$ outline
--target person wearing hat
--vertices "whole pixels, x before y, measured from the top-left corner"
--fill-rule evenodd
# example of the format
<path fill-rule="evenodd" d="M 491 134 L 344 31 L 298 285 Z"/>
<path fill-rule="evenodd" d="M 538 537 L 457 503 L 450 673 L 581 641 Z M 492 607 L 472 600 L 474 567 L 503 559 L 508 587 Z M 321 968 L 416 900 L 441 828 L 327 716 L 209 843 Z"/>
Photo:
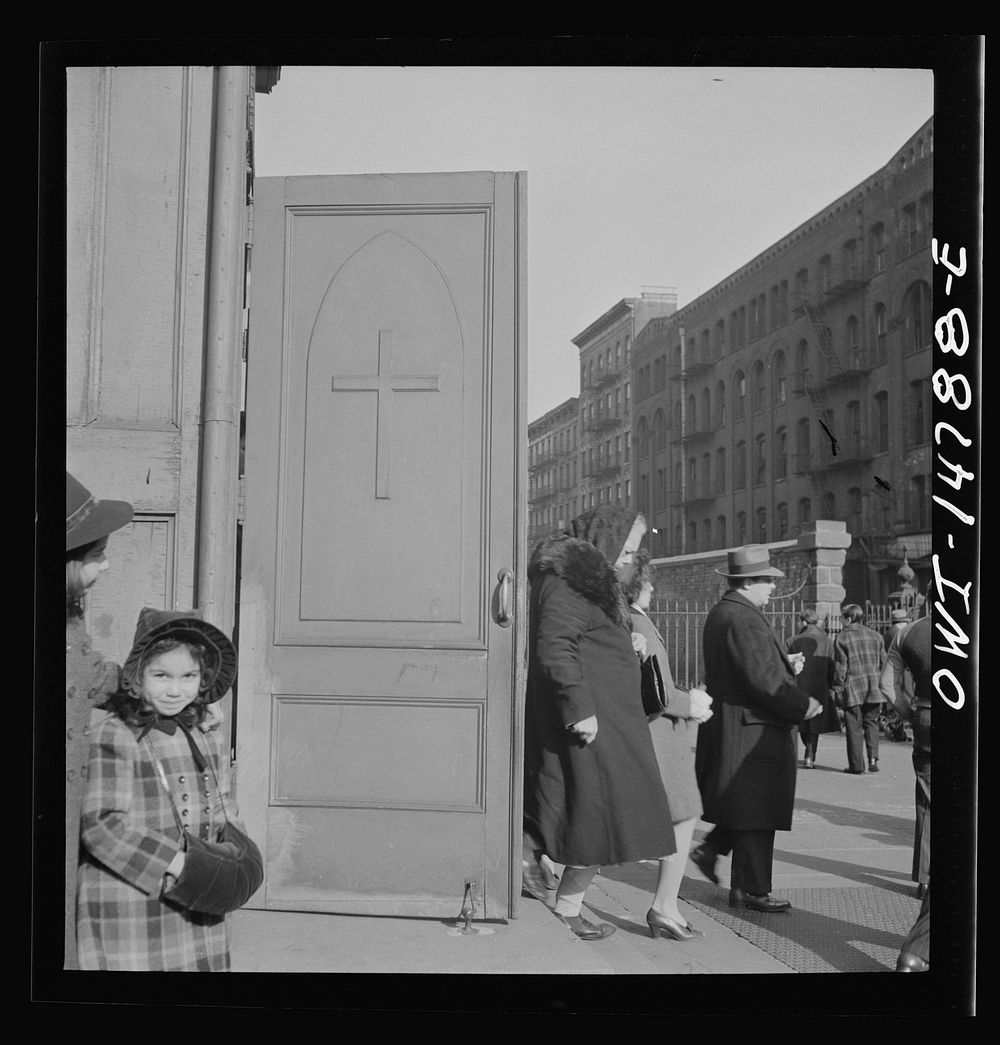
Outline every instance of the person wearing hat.
<path fill-rule="evenodd" d="M 140 612 L 133 647 L 121 670 L 122 686 L 94 731 L 81 822 L 82 855 L 78 891 L 78 960 L 81 969 L 124 971 L 228 971 L 230 967 L 228 912 L 243 904 L 260 884 L 263 875 L 259 850 L 244 854 L 227 841 L 227 830 L 235 827 L 246 844 L 231 795 L 228 745 L 220 730 L 202 732 L 196 728 L 211 706 L 225 695 L 235 679 L 237 658 L 233 644 L 222 631 L 202 619 L 199 611 L 168 611 L 147 607 Z"/>
<path fill-rule="evenodd" d="M 813 770 L 818 749 L 818 740 L 821 733 L 840 733 L 840 723 L 830 689 L 832 678 L 832 640 L 820 625 L 818 616 L 813 610 L 804 610 L 800 616 L 800 631 L 785 642 L 786 651 L 791 655 L 800 654 L 805 658 L 796 683 L 823 704 L 821 713 L 802 722 L 799 726 L 799 732 L 805 748 L 803 768 Z"/>
<path fill-rule="evenodd" d="M 106 550 L 109 535 L 127 524 L 132 519 L 132 505 L 122 501 L 96 499 L 74 476 L 66 472 L 66 583 L 67 587 L 66 652 L 65 923 L 64 968 L 77 968 L 76 919 L 76 894 L 79 859 L 80 814 L 88 760 L 91 710 L 109 698 L 119 686 L 119 664 L 104 659 L 94 648 L 84 623 L 84 605 L 86 594 L 109 567 Z"/>
<path fill-rule="evenodd" d="M 888 699 L 883 703 L 881 717 L 886 735 L 889 739 L 900 742 L 907 740 L 906 719 L 896 710 L 892 701 Z M 903 634 L 912 622 L 910 612 L 900 608 L 891 610 L 889 627 L 884 636 L 884 644 L 887 657 L 894 637 Z M 899 681 L 905 698 L 912 703 L 914 693 L 912 675 L 904 665 Z"/>
<path fill-rule="evenodd" d="M 702 819 L 715 825 L 690 857 L 708 879 L 718 885 L 717 858 L 732 853 L 729 905 L 767 913 L 788 910 L 790 902 L 771 897 L 774 831 L 791 829 L 797 764 L 794 727 L 823 710 L 820 702 L 796 684 L 796 670 L 763 612 L 783 571 L 771 566 L 767 548 L 752 544 L 729 552 L 726 568 L 715 571 L 728 579 L 728 589 L 706 617 L 703 636 L 706 689 L 712 697 L 714 716 L 698 729 L 695 768 L 704 808 Z"/>
<path fill-rule="evenodd" d="M 848 762 L 844 772 L 861 776 L 865 771 L 864 755 L 867 750 L 869 773 L 879 772 L 879 718 L 884 700 L 880 688 L 880 675 L 886 661 L 886 654 L 882 638 L 874 631 L 863 624 L 864 611 L 859 604 L 845 604 L 842 609 L 843 628 L 834 640 L 833 657 L 834 666 L 833 691 L 835 700 L 844 711 Z"/>

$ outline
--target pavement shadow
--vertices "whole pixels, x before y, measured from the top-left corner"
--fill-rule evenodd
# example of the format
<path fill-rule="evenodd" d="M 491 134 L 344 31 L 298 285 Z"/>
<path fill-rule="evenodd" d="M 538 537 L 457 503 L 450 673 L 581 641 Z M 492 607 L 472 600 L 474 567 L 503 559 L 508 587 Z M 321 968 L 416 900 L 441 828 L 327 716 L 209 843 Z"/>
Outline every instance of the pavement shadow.
<path fill-rule="evenodd" d="M 912 843 L 914 818 L 904 818 L 876 812 L 866 809 L 825 803 L 800 796 L 796 796 L 795 809 L 818 816 L 825 820 L 832 826 L 859 829 L 866 838 L 891 844 L 905 846 Z"/>
<path fill-rule="evenodd" d="M 791 851 L 774 849 L 774 860 L 787 864 L 796 865 L 808 870 L 831 875 L 852 881 L 867 887 L 876 887 L 885 891 L 905 895 L 912 895 L 915 887 L 908 871 L 895 871 L 881 867 L 861 865 L 856 862 L 850 862 Z"/>
<path fill-rule="evenodd" d="M 787 913 L 767 914 L 730 908 L 716 887 L 701 883 L 685 883 L 680 897 L 797 972 L 861 972 L 894 971 L 896 956 L 919 911 L 918 902 L 888 904 L 870 889 L 857 889 L 856 910 L 850 917 L 841 917 L 803 908 L 805 895 L 815 905 L 822 906 L 827 899 L 823 890 L 804 890 L 788 891 L 800 903 Z M 845 897 L 840 891 L 835 899 L 843 902 Z"/>

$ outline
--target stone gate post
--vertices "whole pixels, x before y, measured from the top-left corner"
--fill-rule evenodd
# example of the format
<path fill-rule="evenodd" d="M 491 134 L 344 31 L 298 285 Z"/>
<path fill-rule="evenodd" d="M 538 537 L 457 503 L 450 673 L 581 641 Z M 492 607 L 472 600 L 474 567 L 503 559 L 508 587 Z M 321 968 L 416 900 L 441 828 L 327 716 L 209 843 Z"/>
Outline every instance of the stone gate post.
<path fill-rule="evenodd" d="M 810 576 L 802 592 L 803 601 L 806 605 L 813 604 L 820 619 L 827 618 L 828 625 L 838 618 L 846 593 L 843 583 L 843 568 L 846 558 L 846 552 L 851 543 L 851 535 L 846 531 L 846 522 L 833 520 L 815 520 L 804 524 L 797 540 L 797 549 L 804 553 L 806 561 L 811 567 Z"/>

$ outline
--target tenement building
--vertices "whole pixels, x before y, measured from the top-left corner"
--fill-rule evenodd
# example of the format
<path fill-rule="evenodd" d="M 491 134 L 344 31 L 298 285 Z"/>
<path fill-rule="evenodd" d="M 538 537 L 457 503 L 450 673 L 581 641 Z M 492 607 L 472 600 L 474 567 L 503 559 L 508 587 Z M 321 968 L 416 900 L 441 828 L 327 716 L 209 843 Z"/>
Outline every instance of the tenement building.
<path fill-rule="evenodd" d="M 843 578 L 850 601 L 885 601 L 899 582 L 899 567 L 904 558 L 924 578 L 930 567 L 931 408 L 933 120 L 927 121 L 883 167 L 685 307 L 642 324 L 632 346 L 632 472 L 636 507 L 650 518 L 653 554 L 663 557 L 794 538 L 806 522 L 819 518 L 842 520 L 853 537 Z M 603 388 L 618 389 L 621 379 L 608 380 L 608 356 L 592 370 L 582 351 L 581 416 L 591 425 L 610 415 Z M 612 461 L 607 437 L 588 427 L 605 452 L 587 460 L 585 479 L 608 495 L 603 469 Z M 609 428 L 612 444 L 628 427 Z"/>
<path fill-rule="evenodd" d="M 579 416 L 579 397 L 572 397 L 528 425 L 529 492 L 528 541 L 531 548 L 541 537 L 565 526 L 570 518 L 579 511 L 578 474 Z"/>

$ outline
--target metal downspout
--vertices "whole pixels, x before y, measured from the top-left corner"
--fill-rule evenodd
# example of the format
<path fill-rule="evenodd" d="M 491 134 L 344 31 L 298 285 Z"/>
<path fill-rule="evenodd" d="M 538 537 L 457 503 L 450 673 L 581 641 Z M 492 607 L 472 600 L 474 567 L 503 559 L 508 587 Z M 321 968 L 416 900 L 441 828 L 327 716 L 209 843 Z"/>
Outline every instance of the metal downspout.
<path fill-rule="evenodd" d="M 218 67 L 215 71 L 212 176 L 209 219 L 209 254 L 206 286 L 207 300 L 202 405 L 197 574 L 196 579 L 197 604 L 206 618 L 231 635 L 235 624 L 236 538 L 238 495 L 241 332 L 244 253 L 247 67 Z"/>

